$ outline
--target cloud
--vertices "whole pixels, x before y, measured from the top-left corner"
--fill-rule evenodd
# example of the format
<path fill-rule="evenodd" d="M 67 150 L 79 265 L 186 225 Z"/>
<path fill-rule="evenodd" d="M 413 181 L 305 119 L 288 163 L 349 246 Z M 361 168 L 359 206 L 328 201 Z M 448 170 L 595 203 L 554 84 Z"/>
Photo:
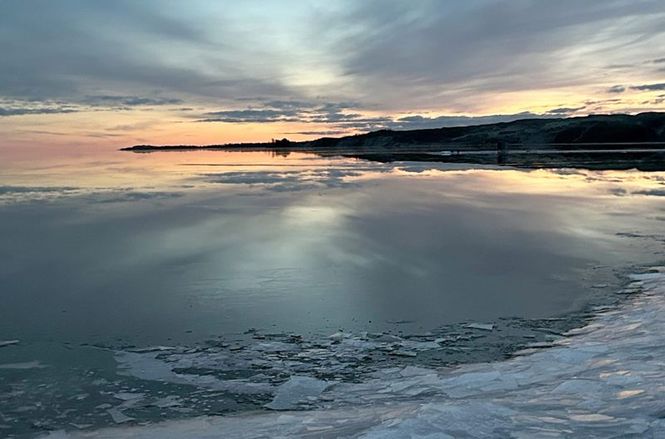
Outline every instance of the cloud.
<path fill-rule="evenodd" d="M 69 101 L 49 100 L 34 100 L 0 99 L 0 117 L 35 115 L 43 115 L 76 113 L 88 111 L 99 111 L 128 110 L 137 107 L 152 107 L 182 104 L 182 100 L 174 98 L 156 98 L 133 96 L 123 96 L 99 95 L 97 96 L 87 96 L 81 99 L 73 99 Z"/>
<path fill-rule="evenodd" d="M 651 189 L 647 190 L 644 190 L 632 192 L 635 194 L 650 196 L 654 196 L 665 197 L 665 189 Z"/>
<path fill-rule="evenodd" d="M 82 101 L 102 90 L 110 96 L 142 96 L 145 89 L 154 92 L 167 91 L 194 101 L 232 99 L 240 95 L 290 96 L 274 70 L 280 67 L 274 60 L 278 55 L 271 55 L 271 48 L 258 44 L 248 44 L 247 37 L 248 30 L 230 16 L 231 9 L 196 0 L 186 5 L 171 1 L 166 8 L 162 1 L 149 0 L 143 1 L 119 0 L 112 2 L 72 0 L 58 1 L 38 0 L 26 1 L 0 1 L 0 53 L 4 54 L 0 71 L 0 96 L 22 99 L 62 99 Z M 150 105 L 129 99 L 127 105 Z M 265 67 L 260 67 L 254 59 L 261 59 Z"/>
<path fill-rule="evenodd" d="M 566 116 L 580 111 L 585 109 L 587 107 L 583 106 L 579 106 L 581 107 L 563 107 L 551 109 L 546 111 L 544 115 L 561 116 Z"/>
<path fill-rule="evenodd" d="M 620 98 L 613 98 L 609 99 L 591 99 L 584 101 L 585 111 L 589 113 L 601 113 L 606 111 L 607 106 L 614 106 L 622 104 L 624 101 Z"/>
<path fill-rule="evenodd" d="M 399 118 L 389 124 L 389 128 L 406 130 L 415 129 L 422 129 L 448 127 L 475 125 L 509 122 L 521 119 L 538 118 L 544 116 L 528 112 L 514 114 L 500 115 L 472 116 L 448 116 L 426 117 L 419 115 L 408 116 Z"/>
<path fill-rule="evenodd" d="M 296 132 L 286 133 L 284 134 L 294 134 L 310 136 L 324 137 L 327 136 L 336 136 L 343 135 L 347 133 L 347 131 L 341 130 L 315 130 L 311 131 L 300 131 Z"/>
<path fill-rule="evenodd" d="M 3 55 L 3 67 L 0 71 L 0 96 L 24 99 L 62 99 L 82 101 L 96 95 L 116 98 L 138 96 L 138 101 L 127 100 L 126 106 L 169 105 L 144 101 L 164 92 L 190 103 L 233 101 L 242 96 L 268 96 L 275 106 L 332 92 L 329 100 L 353 99 L 385 109 L 425 109 L 447 104 L 463 112 L 471 99 L 484 93 L 574 85 L 589 82 L 596 64 L 638 65 L 663 39 L 662 21 L 665 5 L 657 0 L 563 1 L 558 2 L 481 0 L 459 3 L 424 0 L 415 3 L 393 0 L 341 1 L 329 6 L 323 2 L 239 2 L 225 6 L 199 0 L 186 3 L 173 2 L 117 0 L 113 2 L 73 0 L 24 2 L 11 0 L 0 2 L 0 51 Z M 308 76 L 320 76 L 331 78 L 310 86 Z"/>
<path fill-rule="evenodd" d="M 64 107 L 29 108 L 3 107 L 0 107 L 0 117 L 18 116 L 29 115 L 40 115 L 57 114 L 74 113 L 78 111 L 78 110 L 72 108 Z"/>
<path fill-rule="evenodd" d="M 212 112 L 206 113 L 204 118 L 199 122 L 214 122 L 237 123 L 268 123 L 292 121 L 299 121 L 297 116 L 301 113 L 297 110 L 277 109 L 247 109 L 243 110 L 232 110 Z"/>
<path fill-rule="evenodd" d="M 147 106 L 153 106 L 176 105 L 184 103 L 183 99 L 158 97 L 156 98 L 133 96 L 98 95 L 93 95 L 91 96 L 86 96 L 80 101 L 83 103 L 95 106 L 120 106 L 124 107 Z"/>
<path fill-rule="evenodd" d="M 349 128 L 373 126 L 391 122 L 391 118 L 381 117 L 366 117 L 357 111 L 349 112 L 358 109 L 353 107 L 359 104 L 348 102 L 285 101 L 268 101 L 260 106 L 234 110 L 226 110 L 206 113 L 197 121 L 204 122 L 247 123 L 266 123 L 289 122 L 325 124 Z"/>
<path fill-rule="evenodd" d="M 661 95 L 654 99 L 648 100 L 642 102 L 642 105 L 659 105 L 665 103 L 665 96 L 663 95 Z"/>
<path fill-rule="evenodd" d="M 654 59 L 665 42 L 665 2 L 658 0 L 555 1 L 523 0 L 472 0 L 465 2 L 378 0 L 303 1 L 299 0 L 226 2 L 142 0 L 58 0 L 0 0 L 0 52 L 3 56 L 0 74 L 0 116 L 101 111 L 162 109 L 142 118 L 165 123 L 164 113 L 169 110 L 169 122 L 273 123 L 276 131 L 285 131 L 279 124 L 293 122 L 321 125 L 311 129 L 298 129 L 299 134 L 447 126 L 509 120 L 522 111 L 537 111 L 546 117 L 571 114 L 564 111 L 587 99 L 599 102 L 588 111 L 635 110 L 623 102 L 603 101 L 608 65 L 622 68 L 613 72 L 616 82 L 657 85 L 664 58 Z M 86 117 L 91 130 L 102 131 L 117 123 L 104 118 Z M 550 96 L 574 96 L 568 101 L 556 101 L 560 109 L 546 110 Z M 606 91 L 618 94 L 630 86 L 617 85 Z M 57 131 L 72 131 L 63 123 Z M 33 124 L 33 118 L 23 118 L 25 124 Z M 21 102 L 5 106 L 4 101 Z M 195 109 L 186 112 L 175 107 Z"/>
<path fill-rule="evenodd" d="M 395 120 L 387 116 L 368 117 L 359 112 L 353 111 L 355 103 L 343 102 L 324 102 L 284 101 L 270 101 L 265 103 L 263 107 L 210 112 L 203 115 L 199 122 L 246 123 L 264 123 L 291 122 L 309 124 L 320 124 L 329 125 L 335 128 L 334 130 L 340 133 L 352 130 L 370 130 L 391 127 Z"/>
<path fill-rule="evenodd" d="M 631 86 L 631 89 L 643 91 L 661 91 L 665 90 L 665 83 L 656 83 L 652 84 L 647 84 Z"/>
<path fill-rule="evenodd" d="M 541 114 L 526 112 L 478 116 L 456 115 L 442 115 L 430 117 L 418 114 L 402 116 L 379 115 L 369 117 L 363 114 L 363 108 L 353 108 L 358 103 L 348 102 L 334 102 L 322 103 L 302 101 L 271 101 L 265 103 L 265 107 L 218 111 L 204 114 L 199 122 L 246 123 L 265 123 L 292 122 L 308 124 L 321 124 L 331 126 L 331 130 L 307 130 L 291 133 L 305 135 L 334 135 L 347 134 L 354 131 L 368 131 L 381 129 L 404 130 L 449 127 L 498 123 L 530 118 L 546 118 L 566 116 L 584 109 L 586 107 L 564 107 L 552 109 Z"/>
<path fill-rule="evenodd" d="M 626 89 L 624 86 L 620 85 L 616 85 L 614 86 L 613 86 L 608 89 L 607 90 L 608 93 L 623 93 Z"/>
<path fill-rule="evenodd" d="M 665 30 L 662 26 L 665 4 L 657 1 L 606 1 L 578 2 L 570 0 L 553 2 L 531 1 L 478 1 L 442 4 L 435 0 L 421 0 L 415 9 L 410 2 L 383 0 L 367 0 L 356 4 L 352 10 L 326 22 L 336 32 L 345 36 L 337 48 L 342 55 L 343 73 L 354 79 L 362 96 L 380 96 L 393 108 L 454 105 L 461 109 L 474 109 L 485 104 L 472 101 L 486 93 L 495 93 L 577 86 L 592 83 L 596 73 L 601 74 L 609 59 L 621 64 L 635 65 L 653 50 L 644 40 L 663 41 Z M 595 42 L 586 46 L 583 41 Z"/>

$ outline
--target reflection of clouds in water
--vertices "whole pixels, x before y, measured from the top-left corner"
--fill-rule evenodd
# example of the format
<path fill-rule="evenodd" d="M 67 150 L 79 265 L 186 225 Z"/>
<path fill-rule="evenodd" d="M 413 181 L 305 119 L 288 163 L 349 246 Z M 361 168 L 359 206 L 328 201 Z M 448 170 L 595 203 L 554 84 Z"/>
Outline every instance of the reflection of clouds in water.
<path fill-rule="evenodd" d="M 349 187 L 355 183 L 349 179 L 363 176 L 368 172 L 385 172 L 385 169 L 374 167 L 367 168 L 347 169 L 311 169 L 299 171 L 259 171 L 255 172 L 243 171 L 204 175 L 208 182 L 213 183 L 258 186 L 274 191 L 294 191 L 327 188 Z"/>
<path fill-rule="evenodd" d="M 0 186 L 0 204 L 6 204 L 32 201 L 39 202 L 43 202 L 65 197 L 79 195 L 84 192 L 79 188 L 62 186 L 45 187 L 39 186 Z"/>
<path fill-rule="evenodd" d="M 497 193 L 522 193 L 559 195 L 564 196 L 583 197 L 591 191 L 601 196 L 606 195 L 621 197 L 632 195 L 665 196 L 665 192 L 662 188 L 665 183 L 663 172 L 649 173 L 633 170 L 626 171 L 569 169 L 540 169 L 481 167 L 465 165 L 449 166 L 435 166 L 429 163 L 401 163 L 396 165 L 393 171 L 394 175 L 428 178 L 445 179 L 450 182 L 463 178 L 464 189 L 470 190 Z"/>
<path fill-rule="evenodd" d="M 129 191 L 127 192 L 112 192 L 112 197 L 102 197 L 96 200 L 98 203 L 106 203 L 127 202 L 161 199 L 167 199 L 176 198 L 182 196 L 182 193 L 174 192 L 143 192 Z"/>
<path fill-rule="evenodd" d="M 617 196 L 640 195 L 662 196 L 665 192 L 660 187 L 665 179 L 662 173 L 650 174 L 634 171 L 598 171 L 574 169 L 519 169 L 461 164 L 421 162 L 397 162 L 386 164 L 364 164 L 366 166 L 292 169 L 249 170 L 202 174 L 198 176 L 206 183 L 257 187 L 274 192 L 290 192 L 351 187 L 356 187 L 367 181 L 384 177 L 430 178 L 451 180 L 464 179 L 464 189 L 484 192 L 491 188 L 492 192 L 556 194 L 570 196 L 581 194 L 580 190 L 588 191 L 590 185 L 597 194 Z"/>
<path fill-rule="evenodd" d="M 569 168 L 565 168 L 563 169 L 553 169 L 550 171 L 554 174 L 565 176 L 574 175 L 587 175 L 582 170 Z"/>
<path fill-rule="evenodd" d="M 78 189 L 74 187 L 35 187 L 13 186 L 0 186 L 0 195 L 20 193 L 27 193 L 50 192 L 56 192 L 75 191 Z"/>
<path fill-rule="evenodd" d="M 501 167 L 493 165 L 482 165 L 459 163 L 431 162 L 395 162 L 393 170 L 406 174 L 412 173 L 415 174 L 421 174 L 431 172 L 461 171 L 485 169 L 485 170 L 500 169 L 513 169 L 511 168 Z"/>
<path fill-rule="evenodd" d="M 100 186 L 76 187 L 64 184 L 49 186 L 0 185 L 0 204 L 31 202 L 49 202 L 65 198 L 86 197 L 89 203 L 116 203 L 171 199 L 191 193 L 197 189 L 217 187 L 222 184 L 237 190 L 256 189 L 272 192 L 297 192 L 354 187 L 358 187 L 366 182 L 387 177 L 406 178 L 445 179 L 448 183 L 464 178 L 464 191 L 487 191 L 490 187 L 492 193 L 541 193 L 577 196 L 579 189 L 592 187 L 597 194 L 616 196 L 639 195 L 662 196 L 665 177 L 662 172 L 649 174 L 630 171 L 595 171 L 576 169 L 531 170 L 460 164 L 422 162 L 410 162 L 378 163 L 358 162 L 352 165 L 313 167 L 292 163 L 268 167 L 268 163 L 252 169 L 199 169 L 194 173 L 176 174 L 171 184 L 161 185 L 154 181 L 143 181 L 140 187 L 125 186 L 113 187 L 113 181 L 104 181 Z M 238 166 L 255 166 L 255 163 L 245 164 L 239 162 Z M 217 166 L 205 163 L 196 166 L 208 167 Z M 219 165 L 227 167 L 236 165 L 225 163 Z"/>
<path fill-rule="evenodd" d="M 72 197 L 84 198 L 86 203 L 114 203 L 176 198 L 183 194 L 179 192 L 153 191 L 138 191 L 128 188 L 115 189 L 105 188 L 99 188 L 93 189 L 63 186 L 0 186 L 0 205 L 5 204 L 27 203 L 34 202 L 40 203 L 56 201 Z"/>

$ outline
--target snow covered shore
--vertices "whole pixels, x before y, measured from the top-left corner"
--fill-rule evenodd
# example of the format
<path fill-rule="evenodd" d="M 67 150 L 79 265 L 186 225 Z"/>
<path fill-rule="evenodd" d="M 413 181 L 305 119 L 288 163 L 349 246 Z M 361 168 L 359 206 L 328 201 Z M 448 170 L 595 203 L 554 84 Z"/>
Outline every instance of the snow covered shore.
<path fill-rule="evenodd" d="M 315 381 L 302 380 L 302 388 L 295 387 L 306 399 L 315 386 L 317 396 L 331 402 L 326 407 L 308 411 L 264 412 L 224 417 L 206 417 L 144 425 L 75 432 L 53 432 L 46 436 L 51 439 L 76 438 L 226 438 L 335 437 L 384 438 L 508 437 L 523 438 L 554 437 L 665 437 L 665 326 L 665 266 L 632 277 L 633 281 L 622 293 L 630 295 L 618 308 L 599 310 L 598 316 L 585 327 L 571 331 L 552 348 L 532 350 L 507 361 L 487 364 L 465 365 L 453 370 L 434 370 L 412 367 L 390 369 L 377 372 L 373 379 L 360 383 L 339 383 L 324 387 Z"/>

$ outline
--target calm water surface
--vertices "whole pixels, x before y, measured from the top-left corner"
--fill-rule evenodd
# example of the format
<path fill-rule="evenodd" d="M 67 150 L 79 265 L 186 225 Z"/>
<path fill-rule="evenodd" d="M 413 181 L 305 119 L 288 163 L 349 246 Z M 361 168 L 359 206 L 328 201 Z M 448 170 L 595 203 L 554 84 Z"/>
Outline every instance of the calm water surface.
<path fill-rule="evenodd" d="M 633 171 L 513 170 L 401 162 L 387 165 L 342 158 L 326 159 L 311 155 L 201 151 L 140 154 L 75 150 L 46 160 L 39 150 L 6 150 L 0 168 L 0 341 L 19 340 L 18 344 L 0 348 L 0 426 L 13 435 L 31 435 L 44 429 L 113 423 L 104 405 L 114 392 L 140 387 L 142 383 L 122 381 L 114 356 L 121 350 L 159 345 L 192 347 L 213 339 L 237 342 L 257 334 L 292 334 L 310 340 L 326 339 L 333 332 L 416 335 L 476 322 L 500 326 L 511 319 L 523 321 L 563 317 L 610 298 L 629 267 L 661 261 L 665 211 L 665 174 Z M 239 410 L 256 402 L 222 397 L 213 411 Z M 144 410 L 133 417 L 154 420 L 193 413 Z M 183 393 L 184 389 L 156 389 L 154 384 L 146 392 Z M 39 386 L 52 402 L 40 401 Z"/>

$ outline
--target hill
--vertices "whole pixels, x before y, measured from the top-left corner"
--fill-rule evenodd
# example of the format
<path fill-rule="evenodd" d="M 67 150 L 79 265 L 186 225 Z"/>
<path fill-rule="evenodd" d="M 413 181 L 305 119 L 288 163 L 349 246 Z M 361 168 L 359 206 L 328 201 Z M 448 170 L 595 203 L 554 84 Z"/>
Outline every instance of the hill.
<path fill-rule="evenodd" d="M 268 143 L 250 143 L 197 146 L 193 145 L 138 145 L 122 149 L 135 152 L 224 149 L 229 150 L 268 150 L 283 154 L 294 152 L 311 152 L 323 156 L 345 156 L 383 162 L 402 161 L 418 161 L 510 166 L 532 168 L 558 168 L 565 167 L 595 169 L 637 169 L 653 171 L 665 171 L 665 113 L 652 112 L 633 115 L 595 115 L 583 117 L 527 119 L 495 124 L 401 131 L 383 130 L 337 138 L 322 138 L 310 141 L 294 142 L 284 139 Z"/>
<path fill-rule="evenodd" d="M 498 142 L 527 147 L 555 147 L 559 149 L 574 149 L 583 144 L 636 143 L 650 143 L 665 142 L 665 113 L 652 112 L 635 115 L 595 115 L 583 117 L 544 119 L 524 119 L 511 122 L 483 125 L 400 131 L 382 130 L 359 135 L 337 138 L 322 138 L 306 143 L 314 147 L 333 148 L 354 148 L 371 147 L 390 148 L 448 146 L 458 149 L 484 147 L 496 147 Z"/>

